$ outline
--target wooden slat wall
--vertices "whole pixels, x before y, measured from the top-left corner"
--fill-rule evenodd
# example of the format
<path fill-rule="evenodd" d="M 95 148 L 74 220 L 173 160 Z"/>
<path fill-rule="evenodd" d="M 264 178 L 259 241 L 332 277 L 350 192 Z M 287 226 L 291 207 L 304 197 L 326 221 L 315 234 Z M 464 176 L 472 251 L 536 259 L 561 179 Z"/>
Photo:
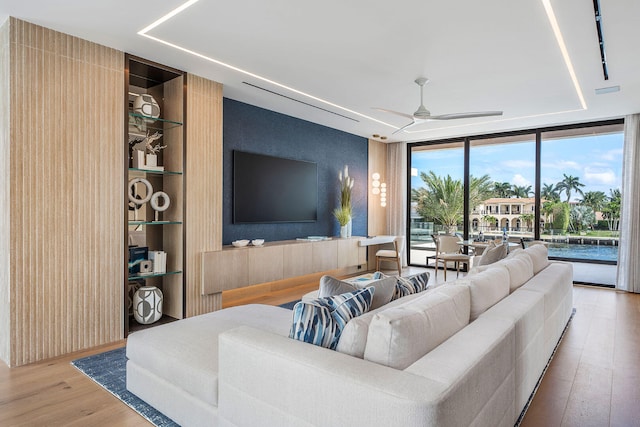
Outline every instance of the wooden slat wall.
<path fill-rule="evenodd" d="M 381 177 L 381 182 L 387 182 L 387 173 L 386 169 L 387 157 L 386 144 L 381 142 L 370 139 L 368 143 L 368 189 L 369 193 L 368 198 L 368 235 L 374 236 L 377 235 L 384 235 L 388 234 L 387 217 L 388 204 L 386 208 L 381 207 L 380 202 L 380 194 L 376 195 L 371 192 L 372 186 L 372 174 L 378 172 Z M 375 252 L 380 248 L 377 246 L 367 247 L 368 255 L 368 269 L 375 269 L 376 265 L 376 261 Z"/>
<path fill-rule="evenodd" d="M 10 234 L 10 186 L 10 137 L 9 124 L 10 120 L 9 95 L 10 72 L 9 61 L 10 56 L 9 21 L 7 20 L 0 28 L 0 359 L 8 362 L 10 358 L 10 280 L 9 272 L 10 260 L 10 242 L 7 238 Z"/>
<path fill-rule="evenodd" d="M 22 21 L 10 17 L 11 56 L 10 183 L 10 242 L 11 246 L 10 285 L 11 298 L 10 365 L 20 365 L 119 340 L 123 335 L 123 306 L 122 265 L 124 216 L 121 190 L 124 185 L 123 156 L 124 54 L 118 51 Z"/>
<path fill-rule="evenodd" d="M 187 77 L 186 154 L 186 211 L 185 215 L 186 237 L 186 316 L 188 317 L 220 309 L 222 305 L 222 294 L 202 295 L 201 278 L 201 252 L 221 250 L 222 238 L 222 85 L 188 73 Z"/>

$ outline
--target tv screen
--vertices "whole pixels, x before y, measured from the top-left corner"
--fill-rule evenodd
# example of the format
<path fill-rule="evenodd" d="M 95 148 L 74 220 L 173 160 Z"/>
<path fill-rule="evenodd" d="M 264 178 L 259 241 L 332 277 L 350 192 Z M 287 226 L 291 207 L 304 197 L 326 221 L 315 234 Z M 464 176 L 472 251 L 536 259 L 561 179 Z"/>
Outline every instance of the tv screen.
<path fill-rule="evenodd" d="M 317 220 L 318 188 L 318 175 L 316 163 L 270 156 L 234 150 L 233 155 L 233 213 L 234 223 L 312 222 Z"/>

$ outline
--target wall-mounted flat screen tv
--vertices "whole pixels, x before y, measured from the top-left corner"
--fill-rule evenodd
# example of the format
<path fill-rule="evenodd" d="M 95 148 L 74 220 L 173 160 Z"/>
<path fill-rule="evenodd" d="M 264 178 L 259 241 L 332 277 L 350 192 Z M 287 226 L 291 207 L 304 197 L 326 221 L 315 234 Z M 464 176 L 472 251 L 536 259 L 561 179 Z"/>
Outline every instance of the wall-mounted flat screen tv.
<path fill-rule="evenodd" d="M 318 175 L 317 164 L 313 162 L 289 159 L 233 150 L 233 223 L 317 222 L 318 189 Z"/>

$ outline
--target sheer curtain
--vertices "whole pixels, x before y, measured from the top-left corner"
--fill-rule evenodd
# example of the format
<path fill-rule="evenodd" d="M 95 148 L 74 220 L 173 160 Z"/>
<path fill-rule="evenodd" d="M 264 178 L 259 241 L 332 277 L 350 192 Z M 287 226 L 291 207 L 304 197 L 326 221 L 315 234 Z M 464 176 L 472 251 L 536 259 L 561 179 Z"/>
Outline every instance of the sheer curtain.
<path fill-rule="evenodd" d="M 403 142 L 387 144 L 387 179 L 388 199 L 387 226 L 389 234 L 394 235 L 406 235 L 406 230 L 407 202 L 406 198 L 407 188 L 407 145 Z M 409 236 L 405 236 L 405 249 L 402 255 L 402 266 L 407 266 L 407 252 Z"/>
<path fill-rule="evenodd" d="M 619 249 L 616 288 L 631 292 L 640 293 L 640 114 L 636 114 L 625 117 L 624 132 L 623 164 L 621 216 Z"/>

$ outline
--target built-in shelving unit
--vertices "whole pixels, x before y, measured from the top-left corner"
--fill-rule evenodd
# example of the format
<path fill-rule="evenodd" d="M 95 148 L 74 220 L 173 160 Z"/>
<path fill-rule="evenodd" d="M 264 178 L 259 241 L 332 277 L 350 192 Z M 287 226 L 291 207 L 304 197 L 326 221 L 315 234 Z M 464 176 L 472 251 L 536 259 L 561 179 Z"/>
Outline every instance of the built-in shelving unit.
<path fill-rule="evenodd" d="M 184 243 L 184 187 L 185 91 L 186 77 L 184 72 L 126 54 L 125 61 L 125 119 L 126 171 L 124 197 L 126 217 L 124 267 L 124 291 L 125 335 L 134 330 L 183 318 L 185 314 Z M 156 286 L 163 294 L 163 319 L 147 326 L 138 324 L 132 314 L 132 299 L 136 289 L 143 285 Z M 129 251 L 131 247 L 147 248 L 151 251 L 164 251 L 166 255 L 166 268 L 162 271 L 145 272 L 129 271 Z M 143 112 L 135 109 L 137 101 L 144 99 L 148 108 Z M 162 148 L 157 151 L 155 160 L 147 157 L 151 153 L 149 146 Z M 149 187 L 153 198 L 143 203 L 131 200 L 146 200 L 149 195 Z M 149 102 L 156 104 L 152 109 Z"/>

